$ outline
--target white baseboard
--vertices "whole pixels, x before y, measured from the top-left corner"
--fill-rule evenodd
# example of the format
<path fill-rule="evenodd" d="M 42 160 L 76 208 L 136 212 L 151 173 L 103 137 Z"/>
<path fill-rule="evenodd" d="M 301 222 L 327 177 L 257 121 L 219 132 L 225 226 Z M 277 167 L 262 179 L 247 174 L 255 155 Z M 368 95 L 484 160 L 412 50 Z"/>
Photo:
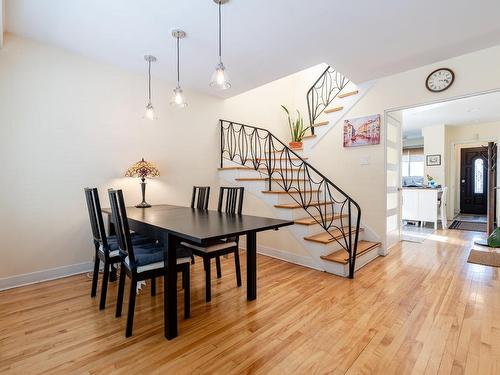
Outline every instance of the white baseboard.
<path fill-rule="evenodd" d="M 92 271 L 93 267 L 93 262 L 90 261 L 81 263 L 65 266 L 24 274 L 12 276 L 4 278 L 0 278 L 0 291 L 4 290 L 47 281 Z"/>
<path fill-rule="evenodd" d="M 311 257 L 295 254 L 269 247 L 260 245 L 257 244 L 257 253 L 262 255 L 267 256 L 284 261 L 306 267 L 314 269 L 320 271 L 324 271 L 323 269 L 319 268 Z M 239 249 L 246 250 L 245 246 L 240 243 Z"/>
<path fill-rule="evenodd" d="M 92 271 L 93 267 L 93 262 L 90 261 L 81 263 L 65 266 L 24 274 L 12 276 L 4 278 L 0 278 L 0 291 L 42 282 L 66 277 Z M 259 254 L 285 261 L 291 263 L 321 271 L 325 271 L 315 264 L 314 260 L 310 257 L 291 253 L 265 246 L 257 245 L 257 251 Z M 241 250 L 245 250 L 245 247 L 240 245 Z"/>

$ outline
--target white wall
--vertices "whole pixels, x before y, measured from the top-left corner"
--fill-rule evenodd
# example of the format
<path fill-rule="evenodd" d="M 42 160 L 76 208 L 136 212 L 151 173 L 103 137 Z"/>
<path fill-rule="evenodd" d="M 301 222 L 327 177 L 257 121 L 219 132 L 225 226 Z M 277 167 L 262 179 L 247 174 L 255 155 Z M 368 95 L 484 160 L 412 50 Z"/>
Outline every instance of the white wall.
<path fill-rule="evenodd" d="M 443 186 L 447 186 L 446 175 L 446 154 L 445 127 L 444 123 L 439 125 L 430 126 L 422 128 L 422 133 L 424 140 L 424 182 L 427 183 L 427 175 L 432 176 L 437 183 Z M 428 155 L 441 155 L 441 165 L 437 166 L 428 166 L 426 160 Z"/>
<path fill-rule="evenodd" d="M 159 113 L 159 120 L 154 122 L 142 119 L 146 98 L 146 76 L 134 74 L 13 35 L 7 34 L 4 49 L 0 50 L 0 158 L 2 162 L 2 182 L 0 186 L 0 227 L 1 247 L 0 278 L 86 262 L 92 259 L 93 252 L 83 190 L 87 186 L 98 186 L 103 204 L 107 206 L 106 188 L 123 188 L 128 204 L 140 202 L 139 180 L 122 177 L 127 168 L 142 157 L 156 163 L 162 176 L 148 183 L 147 198 L 152 203 L 190 204 L 191 185 L 198 184 L 218 186 L 217 170 L 219 149 L 217 121 L 222 109 L 222 100 L 187 92 L 189 107 L 183 111 L 169 106 L 173 85 L 153 79 L 153 101 Z"/>

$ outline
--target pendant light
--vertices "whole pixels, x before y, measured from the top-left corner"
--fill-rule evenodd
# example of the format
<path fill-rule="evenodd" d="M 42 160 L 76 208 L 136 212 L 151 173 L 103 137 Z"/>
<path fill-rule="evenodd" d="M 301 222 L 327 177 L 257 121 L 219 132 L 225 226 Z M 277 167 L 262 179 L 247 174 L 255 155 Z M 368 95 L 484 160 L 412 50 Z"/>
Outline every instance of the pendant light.
<path fill-rule="evenodd" d="M 177 85 L 173 92 L 173 96 L 171 104 L 182 108 L 188 106 L 184 99 L 183 95 L 183 91 L 180 86 L 180 62 L 179 57 L 180 43 L 180 39 L 186 38 L 186 33 L 181 30 L 172 30 L 172 36 L 176 39 L 177 53 Z"/>
<path fill-rule="evenodd" d="M 147 119 L 152 120 L 156 119 L 154 108 L 152 104 L 151 97 L 151 63 L 157 61 L 157 57 L 150 55 L 145 55 L 144 58 L 148 63 L 148 101 L 147 105 L 145 109 L 145 113 L 144 117 Z"/>
<path fill-rule="evenodd" d="M 212 76 L 210 84 L 211 87 L 214 87 L 222 90 L 230 88 L 231 86 L 225 67 L 222 61 L 222 41 L 221 10 L 222 4 L 227 3 L 229 0 L 213 0 L 218 6 L 218 31 L 219 61 L 217 65 L 216 64 L 216 69 Z"/>

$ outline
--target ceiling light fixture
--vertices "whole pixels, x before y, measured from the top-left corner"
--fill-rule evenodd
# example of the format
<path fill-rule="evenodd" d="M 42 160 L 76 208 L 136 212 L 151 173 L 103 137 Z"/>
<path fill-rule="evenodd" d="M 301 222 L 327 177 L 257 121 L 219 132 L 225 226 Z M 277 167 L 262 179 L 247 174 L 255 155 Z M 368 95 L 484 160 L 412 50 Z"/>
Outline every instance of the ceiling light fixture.
<path fill-rule="evenodd" d="M 222 61 L 222 34 L 221 11 L 222 5 L 228 2 L 230 0 L 213 0 L 218 6 L 218 31 L 219 61 L 217 65 L 216 64 L 216 69 L 212 76 L 210 84 L 211 87 L 214 87 L 222 90 L 230 88 L 231 86 L 225 67 Z"/>
<path fill-rule="evenodd" d="M 152 104 L 151 97 L 151 63 L 157 61 L 157 57 L 150 55 L 145 55 L 144 58 L 148 63 L 148 101 L 147 105 L 145 109 L 145 116 L 143 116 L 147 119 L 152 120 L 156 119 L 154 108 Z"/>
<path fill-rule="evenodd" d="M 180 62 L 179 58 L 180 44 L 180 40 L 187 36 L 184 31 L 176 29 L 172 31 L 172 36 L 176 39 L 177 53 L 177 85 L 173 92 L 173 96 L 171 104 L 182 108 L 188 106 L 184 99 L 183 95 L 183 91 L 180 85 Z"/>

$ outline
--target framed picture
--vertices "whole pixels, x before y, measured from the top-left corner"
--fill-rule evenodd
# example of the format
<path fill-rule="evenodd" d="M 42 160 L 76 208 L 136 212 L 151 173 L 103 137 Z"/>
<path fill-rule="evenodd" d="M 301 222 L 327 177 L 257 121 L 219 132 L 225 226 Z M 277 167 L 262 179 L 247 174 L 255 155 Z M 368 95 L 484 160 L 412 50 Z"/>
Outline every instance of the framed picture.
<path fill-rule="evenodd" d="M 440 166 L 441 164 L 441 155 L 427 155 L 426 158 L 426 166 Z"/>
<path fill-rule="evenodd" d="M 353 147 L 380 144 L 380 114 L 344 120 L 344 130 L 343 143 L 344 147 Z"/>

